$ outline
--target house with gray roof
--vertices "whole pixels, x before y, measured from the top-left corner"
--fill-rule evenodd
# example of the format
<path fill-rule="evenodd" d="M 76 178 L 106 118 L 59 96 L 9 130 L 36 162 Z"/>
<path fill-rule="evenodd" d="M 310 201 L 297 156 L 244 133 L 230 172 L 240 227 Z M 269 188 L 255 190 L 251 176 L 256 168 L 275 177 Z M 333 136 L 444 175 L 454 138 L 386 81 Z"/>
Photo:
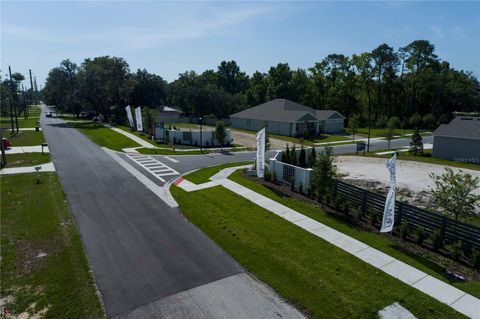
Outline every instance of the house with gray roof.
<path fill-rule="evenodd" d="M 448 124 L 440 125 L 433 133 L 434 138 L 432 154 L 433 157 L 456 161 L 477 163 L 480 164 L 480 117 L 457 116 Z"/>
<path fill-rule="evenodd" d="M 344 123 L 345 117 L 336 111 L 328 110 L 319 110 L 293 102 L 287 99 L 276 99 L 245 110 L 234 114 L 230 115 L 231 127 L 236 128 L 254 131 L 258 131 L 267 125 L 268 133 L 290 136 L 304 136 L 307 132 L 311 137 L 322 133 L 335 133 L 344 131 Z"/>

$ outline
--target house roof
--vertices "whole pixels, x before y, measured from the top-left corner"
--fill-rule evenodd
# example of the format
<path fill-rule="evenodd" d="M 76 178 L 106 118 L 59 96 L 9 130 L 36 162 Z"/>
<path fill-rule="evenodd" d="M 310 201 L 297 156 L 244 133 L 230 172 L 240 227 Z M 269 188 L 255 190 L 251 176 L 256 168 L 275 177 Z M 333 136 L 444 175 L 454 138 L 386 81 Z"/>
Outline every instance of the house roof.
<path fill-rule="evenodd" d="M 330 118 L 332 115 L 337 114 L 344 118 L 341 114 L 336 111 L 330 110 L 317 110 L 286 99 L 276 99 L 271 101 L 270 101 L 234 114 L 230 115 L 231 118 L 239 118 L 263 120 L 268 121 L 291 122 L 296 122 L 307 114 L 309 114 L 319 120 L 324 120 Z"/>
<path fill-rule="evenodd" d="M 434 132 L 434 136 L 454 137 L 461 138 L 476 139 L 480 139 L 480 117 L 474 117 L 458 116 L 453 119 L 449 124 L 444 124 L 439 126 Z"/>
<path fill-rule="evenodd" d="M 172 107 L 164 105 L 159 108 L 161 108 L 161 112 L 174 112 L 181 113 L 181 111 Z"/>

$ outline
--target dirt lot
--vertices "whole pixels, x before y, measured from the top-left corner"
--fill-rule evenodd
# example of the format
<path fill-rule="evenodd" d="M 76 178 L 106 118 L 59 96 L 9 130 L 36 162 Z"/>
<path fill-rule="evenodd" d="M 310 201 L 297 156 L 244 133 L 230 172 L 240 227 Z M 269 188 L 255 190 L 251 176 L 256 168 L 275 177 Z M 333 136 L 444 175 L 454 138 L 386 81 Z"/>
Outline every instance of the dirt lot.
<path fill-rule="evenodd" d="M 399 189 L 399 195 L 405 197 L 402 199 L 419 206 L 427 206 L 431 203 L 428 195 L 430 187 L 434 185 L 429 175 L 430 173 L 441 174 L 445 171 L 446 166 L 412 161 L 407 161 L 397 160 L 397 185 Z M 389 177 L 386 165 L 387 159 L 366 157 L 348 156 L 337 156 L 336 163 L 340 173 L 346 174 L 344 179 L 360 187 L 371 189 L 376 189 L 382 192 L 386 192 L 389 185 Z M 460 170 L 480 178 L 480 172 L 474 170 L 462 169 L 451 167 L 456 172 Z M 475 192 L 480 194 L 480 188 Z"/>

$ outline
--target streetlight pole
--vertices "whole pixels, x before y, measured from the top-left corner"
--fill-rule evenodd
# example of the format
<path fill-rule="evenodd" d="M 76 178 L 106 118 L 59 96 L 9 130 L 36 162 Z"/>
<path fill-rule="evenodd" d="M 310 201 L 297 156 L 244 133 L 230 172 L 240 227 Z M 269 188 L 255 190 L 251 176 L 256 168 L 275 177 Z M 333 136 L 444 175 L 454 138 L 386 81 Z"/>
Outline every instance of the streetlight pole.
<path fill-rule="evenodd" d="M 203 137 L 202 126 L 203 118 L 201 117 L 199 118 L 200 122 L 200 150 L 202 154 L 203 152 Z"/>

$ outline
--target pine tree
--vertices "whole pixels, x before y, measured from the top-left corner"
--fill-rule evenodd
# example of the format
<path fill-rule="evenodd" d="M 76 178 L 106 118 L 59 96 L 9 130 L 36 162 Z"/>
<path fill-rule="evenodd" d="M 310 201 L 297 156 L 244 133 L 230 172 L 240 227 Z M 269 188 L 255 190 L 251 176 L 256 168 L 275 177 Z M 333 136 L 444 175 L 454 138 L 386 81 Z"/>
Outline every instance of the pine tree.
<path fill-rule="evenodd" d="M 416 156 L 418 153 L 422 153 L 423 151 L 423 146 L 422 137 L 419 130 L 417 129 L 415 129 L 415 131 L 412 136 L 412 140 L 410 143 L 410 151 L 412 154 Z"/>
<path fill-rule="evenodd" d="M 314 147 L 312 147 L 311 151 L 310 151 L 308 163 L 308 167 L 312 168 L 316 160 L 316 151 Z"/>
<path fill-rule="evenodd" d="M 295 144 L 294 144 L 290 152 L 290 164 L 293 165 L 297 165 L 297 161 L 296 150 Z"/>
<path fill-rule="evenodd" d="M 304 148 L 302 144 L 299 156 L 299 166 L 303 168 L 307 167 L 306 166 L 306 153 Z"/>
<path fill-rule="evenodd" d="M 285 163 L 289 164 L 290 162 L 290 152 L 289 145 L 287 142 L 286 150 L 283 152 L 282 157 L 282 162 Z"/>

